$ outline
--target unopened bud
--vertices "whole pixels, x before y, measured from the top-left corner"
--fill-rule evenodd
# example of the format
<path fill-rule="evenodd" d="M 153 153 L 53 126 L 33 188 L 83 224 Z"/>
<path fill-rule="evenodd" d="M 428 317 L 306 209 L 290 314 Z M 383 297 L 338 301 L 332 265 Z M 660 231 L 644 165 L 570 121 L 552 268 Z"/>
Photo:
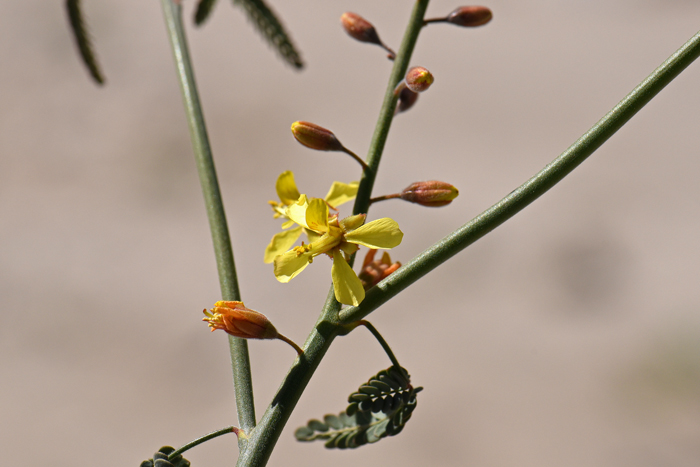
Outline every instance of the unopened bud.
<path fill-rule="evenodd" d="M 404 189 L 400 195 L 401 199 L 428 207 L 440 207 L 449 204 L 458 196 L 459 192 L 454 186 L 444 182 L 438 181 L 425 181 L 423 182 L 415 182 Z"/>
<path fill-rule="evenodd" d="M 292 124 L 291 128 L 294 138 L 303 145 L 312 149 L 324 151 L 341 151 L 346 153 L 352 157 L 366 169 L 368 168 L 367 164 L 357 155 L 342 145 L 335 135 L 331 131 L 309 122 L 297 121 Z"/>
<path fill-rule="evenodd" d="M 344 147 L 337 138 L 331 131 L 309 122 L 297 121 L 292 124 L 291 128 L 294 138 L 303 145 L 312 149 L 326 151 L 343 151 Z"/>
<path fill-rule="evenodd" d="M 381 45 L 381 41 L 373 25 L 362 17 L 352 12 L 344 12 L 341 17 L 341 23 L 345 31 L 353 38 L 361 42 L 366 42 Z"/>
<path fill-rule="evenodd" d="M 207 321 L 211 330 L 221 329 L 233 336 L 248 339 L 274 339 L 278 337 L 278 333 L 276 329 L 265 315 L 254 310 L 246 308 L 243 302 L 237 301 L 218 301 L 210 311 L 204 310 L 205 317 L 202 321 Z"/>
<path fill-rule="evenodd" d="M 456 9 L 446 17 L 446 21 L 453 24 L 464 27 L 474 27 L 486 24 L 492 19 L 493 15 L 489 8 L 482 6 L 464 6 Z"/>
<path fill-rule="evenodd" d="M 233 336 L 245 339 L 279 339 L 285 341 L 295 349 L 300 356 L 304 352 L 295 343 L 278 332 L 267 317 L 261 313 L 246 307 L 242 301 L 217 301 L 214 306 L 210 311 L 204 310 L 205 317 L 202 321 L 207 321 L 211 330 L 221 329 Z"/>
<path fill-rule="evenodd" d="M 434 81 L 433 75 L 426 69 L 422 67 L 414 67 L 409 69 L 406 75 L 405 80 L 406 87 L 412 91 L 418 93 L 425 91 L 431 86 Z"/>
<path fill-rule="evenodd" d="M 418 98 L 419 94 L 410 90 L 407 86 L 402 88 L 399 94 L 399 98 L 395 112 L 395 114 L 406 111 L 414 105 Z"/>

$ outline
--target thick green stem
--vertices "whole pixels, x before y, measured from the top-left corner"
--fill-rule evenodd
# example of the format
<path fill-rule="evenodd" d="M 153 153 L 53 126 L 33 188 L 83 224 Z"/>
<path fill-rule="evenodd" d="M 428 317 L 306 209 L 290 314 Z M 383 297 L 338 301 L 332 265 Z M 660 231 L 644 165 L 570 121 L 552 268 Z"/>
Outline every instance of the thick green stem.
<path fill-rule="evenodd" d="M 496 204 L 437 243 L 423 252 L 374 287 L 369 290 L 363 302 L 359 306 L 346 308 L 340 314 L 342 323 L 352 323 L 363 318 L 420 278 L 512 217 L 547 191 L 572 171 L 606 141 L 669 83 L 700 55 L 700 31 L 670 57 L 589 130 L 563 153 L 541 171 Z"/>
<path fill-rule="evenodd" d="M 175 0 L 161 0 L 169 38 L 173 52 L 196 162 L 203 193 L 213 241 L 218 272 L 223 300 L 240 300 L 240 295 L 227 223 L 218 181 L 188 50 L 182 19 L 182 8 L 180 2 Z M 244 431 L 249 432 L 255 427 L 255 417 L 250 366 L 246 340 L 229 336 L 229 345 L 231 356 L 239 424 Z"/>

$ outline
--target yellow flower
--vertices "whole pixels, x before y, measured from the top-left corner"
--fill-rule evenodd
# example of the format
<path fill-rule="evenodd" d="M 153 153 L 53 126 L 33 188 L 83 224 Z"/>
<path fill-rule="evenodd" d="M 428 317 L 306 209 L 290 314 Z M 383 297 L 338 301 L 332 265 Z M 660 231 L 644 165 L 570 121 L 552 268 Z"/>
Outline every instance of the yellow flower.
<path fill-rule="evenodd" d="M 274 259 L 274 272 L 277 280 L 284 283 L 288 282 L 306 268 L 317 255 L 326 254 L 333 258 L 332 274 L 335 296 L 340 303 L 351 305 L 357 305 L 364 299 L 365 293 L 362 283 L 347 262 L 347 257 L 357 251 L 360 244 L 372 248 L 390 249 L 400 244 L 403 234 L 395 221 L 389 218 L 382 218 L 363 225 L 366 215 L 362 214 L 349 217 L 339 221 L 336 214 L 329 218 L 328 206 L 324 200 L 313 198 L 309 200 L 305 195 L 301 195 L 297 202 L 288 207 L 286 211 L 289 218 L 303 228 L 316 233 L 317 239 L 308 244 L 296 247 Z"/>
<path fill-rule="evenodd" d="M 304 229 L 300 226 L 289 229 L 295 223 L 286 215 L 287 207 L 295 203 L 301 196 L 295 183 L 294 174 L 290 171 L 285 171 L 277 178 L 276 189 L 280 202 L 268 201 L 274 212 L 273 217 L 288 219 L 282 225 L 283 231 L 276 234 L 266 248 L 264 258 L 264 263 L 272 263 L 276 257 L 290 249 L 298 239 Z M 360 182 L 354 182 L 347 184 L 335 181 L 332 185 L 324 200 L 332 209 L 355 198 Z M 306 231 L 310 241 L 314 241 L 318 236 L 312 231 Z"/>

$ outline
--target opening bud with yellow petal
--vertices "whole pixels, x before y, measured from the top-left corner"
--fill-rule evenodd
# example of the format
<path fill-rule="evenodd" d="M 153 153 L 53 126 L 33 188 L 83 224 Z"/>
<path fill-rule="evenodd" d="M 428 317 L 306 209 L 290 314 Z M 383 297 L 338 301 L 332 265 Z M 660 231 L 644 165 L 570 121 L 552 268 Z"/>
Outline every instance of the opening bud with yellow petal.
<path fill-rule="evenodd" d="M 462 6 L 453 11 L 445 17 L 428 19 L 424 21 L 424 25 L 441 22 L 446 22 L 463 27 L 476 27 L 489 23 L 493 16 L 492 12 L 489 8 L 482 6 Z"/>
<path fill-rule="evenodd" d="M 401 192 L 400 198 L 407 201 L 429 207 L 440 207 L 449 204 L 458 196 L 459 192 L 453 185 L 439 181 L 425 181 L 423 182 L 416 182 L 410 185 Z"/>
<path fill-rule="evenodd" d="M 376 30 L 372 24 L 357 14 L 350 12 L 344 12 L 341 17 L 341 24 L 348 35 L 359 41 L 378 45 L 386 50 L 389 54 L 389 58 L 393 60 L 395 57 L 395 52 L 382 42 Z"/>
<path fill-rule="evenodd" d="M 264 314 L 248 308 L 240 301 L 217 301 L 211 311 L 203 310 L 205 317 L 202 321 L 207 321 L 212 332 L 217 329 L 221 329 L 233 336 L 245 339 L 279 339 L 284 341 L 293 346 L 300 356 L 303 352 L 295 343 L 279 333 L 269 320 Z"/>
<path fill-rule="evenodd" d="M 291 126 L 291 130 L 295 139 L 303 145 L 312 149 L 324 151 L 339 151 L 344 152 L 352 157 L 366 169 L 368 168 L 366 163 L 354 153 L 342 145 L 333 132 L 313 123 L 302 121 L 296 121 Z"/>
<path fill-rule="evenodd" d="M 427 90 L 434 82 L 434 77 L 425 67 L 414 67 L 409 69 L 405 77 L 405 79 L 398 84 L 394 91 L 394 95 L 398 97 L 406 88 L 415 93 L 419 93 Z"/>

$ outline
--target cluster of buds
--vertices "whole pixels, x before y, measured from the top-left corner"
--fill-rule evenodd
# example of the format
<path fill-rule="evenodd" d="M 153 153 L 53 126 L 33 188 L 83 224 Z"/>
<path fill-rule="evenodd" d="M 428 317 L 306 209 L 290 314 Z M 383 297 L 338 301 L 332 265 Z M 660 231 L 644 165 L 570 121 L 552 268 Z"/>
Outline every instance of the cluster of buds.
<path fill-rule="evenodd" d="M 212 331 L 220 329 L 235 337 L 246 339 L 279 339 L 289 344 L 296 350 L 299 355 L 303 355 L 303 350 L 295 343 L 278 332 L 271 322 L 264 314 L 248 308 L 240 301 L 217 301 L 211 311 L 203 310 L 205 316 L 202 320 L 207 322 Z"/>
<path fill-rule="evenodd" d="M 297 121 L 292 124 L 291 129 L 293 135 L 296 140 L 303 145 L 309 148 L 322 151 L 336 151 L 343 152 L 349 155 L 362 165 L 363 169 L 367 169 L 368 167 L 364 160 L 345 147 L 331 131 L 312 123 L 303 121 Z"/>

